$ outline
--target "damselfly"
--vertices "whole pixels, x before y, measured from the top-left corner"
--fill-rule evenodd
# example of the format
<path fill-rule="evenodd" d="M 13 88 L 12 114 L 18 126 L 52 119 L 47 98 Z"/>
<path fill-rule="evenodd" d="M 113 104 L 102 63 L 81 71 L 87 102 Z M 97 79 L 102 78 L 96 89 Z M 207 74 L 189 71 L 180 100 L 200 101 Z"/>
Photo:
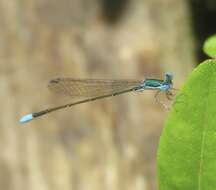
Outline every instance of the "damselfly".
<path fill-rule="evenodd" d="M 156 79 L 146 79 L 142 81 L 136 80 L 115 80 L 93 79 L 83 79 L 63 78 L 59 78 L 51 80 L 48 85 L 48 88 L 52 91 L 56 93 L 60 93 L 74 97 L 89 97 L 83 100 L 70 103 L 52 108 L 47 109 L 37 112 L 32 113 L 24 116 L 20 119 L 20 122 L 23 123 L 27 122 L 33 119 L 60 109 L 67 108 L 75 105 L 93 101 L 100 99 L 119 95 L 125 93 L 133 91 L 137 92 L 141 92 L 145 90 L 156 90 L 155 98 L 157 102 L 162 103 L 158 100 L 158 96 L 160 92 L 165 92 L 168 99 L 171 99 L 172 94 L 170 90 L 174 88 L 172 88 L 172 84 L 173 75 L 169 73 L 165 73 L 164 80 Z"/>

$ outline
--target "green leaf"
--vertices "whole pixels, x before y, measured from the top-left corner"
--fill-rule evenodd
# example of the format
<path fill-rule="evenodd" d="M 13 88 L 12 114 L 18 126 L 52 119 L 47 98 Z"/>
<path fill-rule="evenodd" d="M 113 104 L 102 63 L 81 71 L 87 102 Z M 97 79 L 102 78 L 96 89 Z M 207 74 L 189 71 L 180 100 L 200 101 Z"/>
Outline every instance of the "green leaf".
<path fill-rule="evenodd" d="M 189 77 L 184 86 L 177 96 L 176 100 L 170 113 L 161 137 L 158 153 L 158 173 L 160 190 L 216 190 L 216 60 L 207 60 L 196 68 Z"/>
<path fill-rule="evenodd" d="M 216 35 L 214 35 L 210 37 L 205 41 L 203 49 L 205 53 L 209 56 L 213 58 L 216 58 Z"/>

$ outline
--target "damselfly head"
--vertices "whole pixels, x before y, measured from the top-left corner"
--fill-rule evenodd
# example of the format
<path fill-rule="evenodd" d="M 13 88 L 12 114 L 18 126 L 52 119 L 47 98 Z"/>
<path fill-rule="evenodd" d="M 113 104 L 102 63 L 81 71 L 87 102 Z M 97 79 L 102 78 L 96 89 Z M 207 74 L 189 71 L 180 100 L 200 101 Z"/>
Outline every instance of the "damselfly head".
<path fill-rule="evenodd" d="M 172 80 L 173 78 L 173 74 L 168 72 L 166 73 L 165 74 L 165 78 L 168 79 Z"/>
<path fill-rule="evenodd" d="M 173 74 L 171 73 L 165 73 L 165 80 L 164 78 L 165 83 L 172 84 L 173 76 Z"/>

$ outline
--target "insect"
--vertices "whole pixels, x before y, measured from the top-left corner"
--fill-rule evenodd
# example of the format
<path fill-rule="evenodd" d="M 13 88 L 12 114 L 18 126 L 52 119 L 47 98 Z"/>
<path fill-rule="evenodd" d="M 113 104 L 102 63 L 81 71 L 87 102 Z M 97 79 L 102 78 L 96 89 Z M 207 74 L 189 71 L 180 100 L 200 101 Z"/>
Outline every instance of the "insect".
<path fill-rule="evenodd" d="M 74 106 L 75 105 L 110 97 L 115 96 L 134 91 L 135 92 L 141 92 L 147 90 L 156 90 L 155 97 L 156 101 L 160 103 L 165 107 L 167 106 L 159 100 L 158 95 L 162 92 L 164 92 L 169 100 L 171 99 L 173 95 L 170 90 L 173 89 L 173 75 L 170 73 L 166 73 L 163 80 L 157 79 L 146 79 L 142 81 L 138 80 L 117 80 L 95 79 L 85 79 L 63 78 L 58 78 L 54 79 L 49 82 L 48 87 L 52 92 L 68 95 L 72 97 L 88 97 L 88 98 L 78 101 L 43 110 L 38 112 L 34 112 L 21 117 L 20 122 L 23 123 L 29 122 L 35 118 L 39 117 L 58 110 Z"/>

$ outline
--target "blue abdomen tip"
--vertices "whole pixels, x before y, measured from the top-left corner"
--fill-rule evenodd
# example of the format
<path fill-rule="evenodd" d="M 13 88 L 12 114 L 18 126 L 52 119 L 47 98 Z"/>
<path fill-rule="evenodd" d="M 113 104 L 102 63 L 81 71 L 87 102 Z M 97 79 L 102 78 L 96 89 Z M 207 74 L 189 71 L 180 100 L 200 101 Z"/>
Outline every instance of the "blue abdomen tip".
<path fill-rule="evenodd" d="M 24 116 L 20 119 L 20 123 L 25 123 L 31 121 L 33 119 L 33 115 L 31 114 L 29 114 Z"/>

